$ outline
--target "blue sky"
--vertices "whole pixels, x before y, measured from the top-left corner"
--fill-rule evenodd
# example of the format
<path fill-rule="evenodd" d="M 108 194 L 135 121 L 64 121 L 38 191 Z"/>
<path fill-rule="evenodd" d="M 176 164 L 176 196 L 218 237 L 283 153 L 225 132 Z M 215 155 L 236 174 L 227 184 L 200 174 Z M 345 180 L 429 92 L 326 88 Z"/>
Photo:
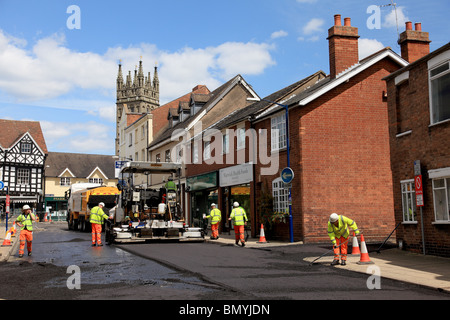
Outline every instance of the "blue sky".
<path fill-rule="evenodd" d="M 400 34 L 405 28 L 405 21 L 421 22 L 423 31 L 430 32 L 431 52 L 449 42 L 450 26 L 450 0 L 396 0 L 397 17 L 389 0 L 353 0 L 349 1 L 329 0 L 233 0 L 221 1 L 209 0 L 121 1 L 39 0 L 0 0 L 0 118 L 7 119 L 40 121 L 49 151 L 104 154 L 114 154 L 115 120 L 115 88 L 118 60 L 122 60 L 124 72 L 133 71 L 142 55 L 145 75 L 157 65 L 160 82 L 160 103 L 164 104 L 189 92 L 198 84 L 205 84 L 212 90 L 240 73 L 262 98 L 319 70 L 329 73 L 327 31 L 334 23 L 334 14 L 350 17 L 352 25 L 359 28 L 361 58 L 387 46 L 400 53 L 397 43 L 397 20 Z M 379 16 L 368 10 L 371 5 L 381 6 Z M 72 5 L 79 6 L 79 15 L 74 17 L 75 12 L 67 9 Z M 79 21 L 79 29 L 68 28 L 68 19 L 69 25 Z M 373 29 L 367 21 L 381 23 Z"/>

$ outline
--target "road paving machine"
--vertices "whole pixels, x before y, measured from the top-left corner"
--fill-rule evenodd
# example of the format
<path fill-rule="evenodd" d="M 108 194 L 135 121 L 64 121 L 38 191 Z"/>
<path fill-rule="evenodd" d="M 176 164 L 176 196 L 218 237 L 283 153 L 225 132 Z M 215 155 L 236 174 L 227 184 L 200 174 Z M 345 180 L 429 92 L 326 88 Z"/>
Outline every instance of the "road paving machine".
<path fill-rule="evenodd" d="M 108 213 L 114 222 L 105 227 L 106 233 L 106 242 L 111 243 L 143 242 L 150 240 L 204 241 L 204 229 L 196 227 L 189 227 L 185 221 L 185 217 L 180 205 L 180 182 L 181 164 L 177 163 L 161 162 L 132 161 L 127 163 L 120 169 L 118 187 L 122 192 L 117 205 Z M 146 186 L 134 186 L 133 176 L 137 174 L 151 175 L 156 174 L 170 174 L 178 177 L 178 185 L 175 190 L 164 187 L 159 189 L 153 189 Z"/>

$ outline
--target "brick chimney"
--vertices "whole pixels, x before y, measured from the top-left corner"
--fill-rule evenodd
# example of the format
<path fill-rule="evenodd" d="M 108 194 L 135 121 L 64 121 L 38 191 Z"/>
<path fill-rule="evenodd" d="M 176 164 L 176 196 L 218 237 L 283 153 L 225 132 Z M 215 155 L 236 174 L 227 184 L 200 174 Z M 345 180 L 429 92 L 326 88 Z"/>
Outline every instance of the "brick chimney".
<path fill-rule="evenodd" d="M 406 30 L 402 33 L 400 35 L 398 42 L 401 48 L 401 54 L 402 58 L 406 60 L 410 63 L 430 53 L 429 43 L 431 42 L 429 39 L 429 32 L 423 32 L 421 27 L 421 23 L 415 23 L 415 30 L 412 30 L 412 22 L 405 22 L 406 26 Z"/>
<path fill-rule="evenodd" d="M 328 30 L 329 49 L 330 75 L 331 79 L 335 79 L 336 75 L 359 62 L 358 47 L 358 28 L 352 27 L 350 18 L 344 18 L 344 26 L 341 25 L 341 15 L 338 14 L 334 16 L 334 26 Z"/>

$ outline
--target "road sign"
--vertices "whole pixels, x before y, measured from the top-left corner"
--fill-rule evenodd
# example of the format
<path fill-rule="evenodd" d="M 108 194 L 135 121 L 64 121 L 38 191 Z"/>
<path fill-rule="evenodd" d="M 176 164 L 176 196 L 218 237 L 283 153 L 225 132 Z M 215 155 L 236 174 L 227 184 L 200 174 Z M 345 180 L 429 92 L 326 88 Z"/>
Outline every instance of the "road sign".
<path fill-rule="evenodd" d="M 287 167 L 283 169 L 281 173 L 281 177 L 282 181 L 286 184 L 290 184 L 292 181 L 294 177 L 294 173 L 292 169 L 289 167 Z"/>
<path fill-rule="evenodd" d="M 420 207 L 424 206 L 423 193 L 422 175 L 418 175 L 416 176 L 415 177 L 415 184 L 416 202 L 416 206 Z"/>
<path fill-rule="evenodd" d="M 4 187 L 4 185 L 3 181 L 0 181 L 0 189 L 1 191 Z"/>

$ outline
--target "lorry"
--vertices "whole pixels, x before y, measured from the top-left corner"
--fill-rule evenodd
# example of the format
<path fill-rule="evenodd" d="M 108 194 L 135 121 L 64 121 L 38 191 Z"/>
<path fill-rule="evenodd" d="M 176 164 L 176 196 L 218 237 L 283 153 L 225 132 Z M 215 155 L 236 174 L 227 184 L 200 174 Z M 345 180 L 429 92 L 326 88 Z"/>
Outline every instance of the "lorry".
<path fill-rule="evenodd" d="M 181 163 L 164 162 L 131 161 L 124 164 L 119 173 L 119 186 L 121 192 L 117 205 L 109 213 L 114 222 L 105 226 L 106 234 L 105 240 L 110 243 L 145 242 L 151 240 L 200 241 L 204 241 L 204 228 L 190 227 L 187 223 L 183 211 L 180 206 L 180 181 Z M 150 188 L 146 185 L 142 186 L 134 186 L 133 179 L 135 174 L 151 175 L 156 174 L 166 174 L 178 176 L 178 186 L 176 191 L 172 191 L 165 188 L 155 189 Z"/>
<path fill-rule="evenodd" d="M 65 197 L 68 201 L 68 211 L 67 216 L 68 228 L 69 230 L 90 231 L 90 222 L 89 224 L 90 209 L 96 206 L 102 201 L 105 205 L 104 211 L 107 212 L 111 208 L 115 207 L 120 194 L 118 187 L 109 187 L 98 184 L 90 183 L 78 183 L 71 185 L 70 189 L 65 192 Z"/>

